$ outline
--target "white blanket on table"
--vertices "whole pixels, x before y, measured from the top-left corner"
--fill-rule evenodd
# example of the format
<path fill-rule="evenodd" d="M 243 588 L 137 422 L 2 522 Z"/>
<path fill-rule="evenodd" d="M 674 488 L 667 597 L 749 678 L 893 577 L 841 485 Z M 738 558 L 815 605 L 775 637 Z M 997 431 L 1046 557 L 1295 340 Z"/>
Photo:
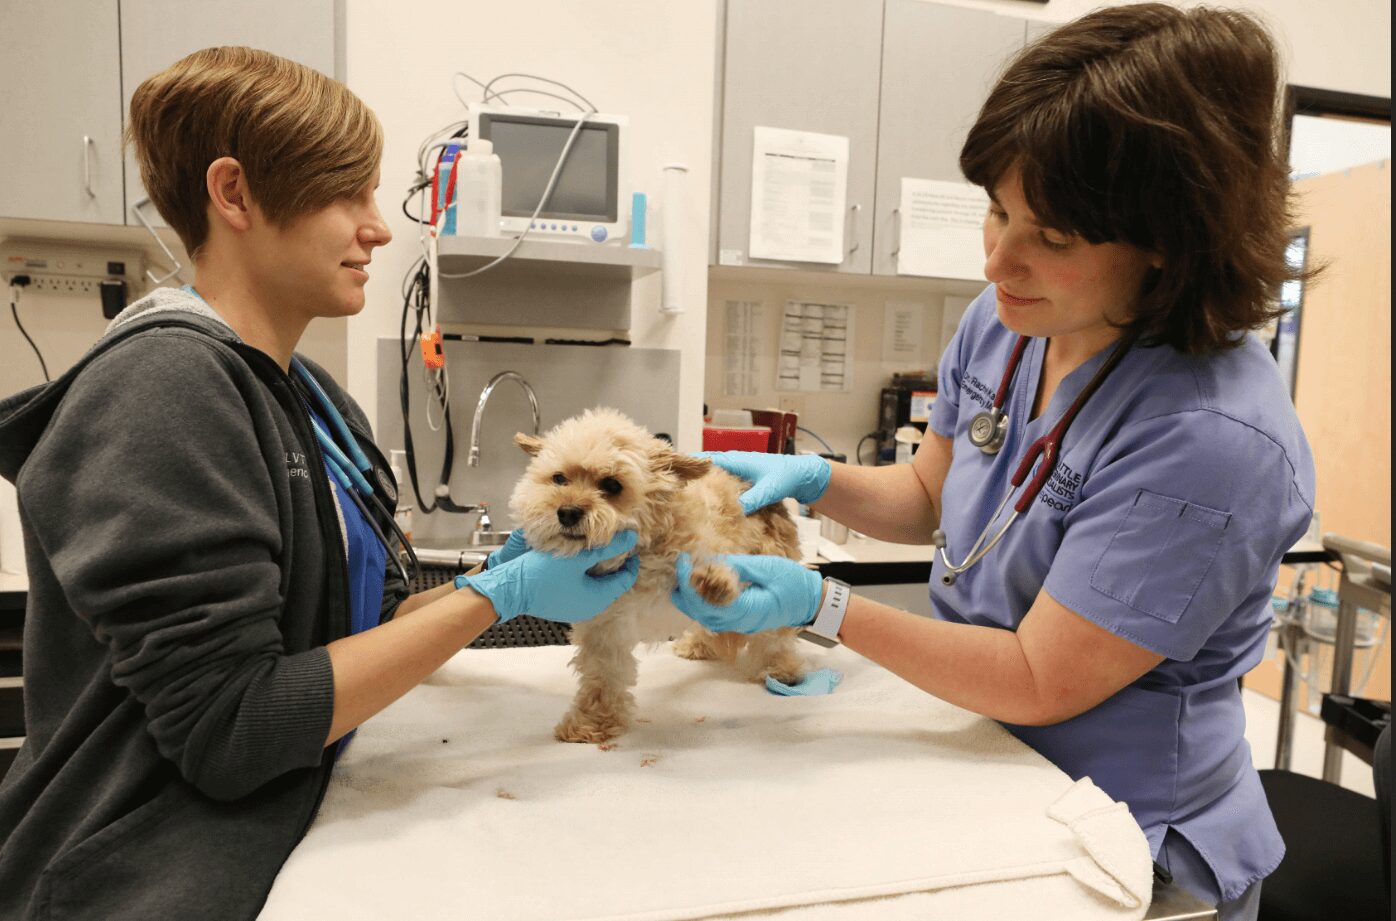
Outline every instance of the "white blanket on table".
<path fill-rule="evenodd" d="M 1076 783 L 995 723 L 930 697 L 846 650 L 809 650 L 811 666 L 840 669 L 846 676 L 832 696 L 779 697 L 740 679 L 723 664 L 680 660 L 663 645 L 642 655 L 637 689 L 640 722 L 610 748 L 555 742 L 551 732 L 576 687 L 568 663 L 572 647 L 463 651 L 423 684 L 363 726 L 338 763 L 319 816 L 280 874 L 261 915 L 262 921 L 379 919 L 517 921 L 675 921 L 757 912 L 764 918 L 1001 919 L 1133 921 L 1146 914 L 1152 883 L 1149 846 L 1124 805 L 1114 803 L 1087 780 Z"/>

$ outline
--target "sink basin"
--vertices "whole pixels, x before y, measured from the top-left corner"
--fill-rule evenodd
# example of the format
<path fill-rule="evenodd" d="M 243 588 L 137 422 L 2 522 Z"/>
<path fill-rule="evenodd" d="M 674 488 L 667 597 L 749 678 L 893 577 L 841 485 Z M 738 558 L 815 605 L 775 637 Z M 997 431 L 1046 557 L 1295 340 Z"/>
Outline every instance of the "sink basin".
<path fill-rule="evenodd" d="M 505 544 L 512 532 L 508 530 L 500 531 L 493 530 L 483 531 L 471 531 L 470 540 L 470 546 L 499 546 Z"/>

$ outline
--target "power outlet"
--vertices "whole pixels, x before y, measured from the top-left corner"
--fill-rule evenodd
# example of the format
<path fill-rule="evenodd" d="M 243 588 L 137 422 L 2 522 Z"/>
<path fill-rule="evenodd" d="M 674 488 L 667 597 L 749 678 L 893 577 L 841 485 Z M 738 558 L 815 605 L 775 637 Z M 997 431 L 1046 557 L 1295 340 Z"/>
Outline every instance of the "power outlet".
<path fill-rule="evenodd" d="M 26 290 L 37 294 L 87 296 L 100 294 L 103 281 L 126 281 L 129 291 L 140 283 L 144 269 L 144 255 L 141 250 L 124 245 L 96 242 L 75 244 L 62 241 L 27 239 L 7 239 L 0 243 L 0 283 L 7 285 L 15 275 L 28 275 L 32 281 Z"/>
<path fill-rule="evenodd" d="M 90 294 L 100 292 L 100 278 L 60 275 L 30 274 L 31 282 L 27 289 L 34 292 L 42 292 L 56 294 Z"/>

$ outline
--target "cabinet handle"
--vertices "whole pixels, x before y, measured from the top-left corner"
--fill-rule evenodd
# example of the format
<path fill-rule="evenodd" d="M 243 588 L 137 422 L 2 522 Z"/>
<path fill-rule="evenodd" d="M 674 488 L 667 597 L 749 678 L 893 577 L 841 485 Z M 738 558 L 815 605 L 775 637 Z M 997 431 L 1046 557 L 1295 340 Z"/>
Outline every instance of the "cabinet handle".
<path fill-rule="evenodd" d="M 891 257 L 895 259 L 899 256 L 901 239 L 900 233 L 899 208 L 895 208 L 891 213 L 896 234 L 894 246 L 890 253 Z"/>
<path fill-rule="evenodd" d="M 96 193 L 92 183 L 92 173 L 91 152 L 94 142 L 91 136 L 84 135 L 82 139 L 83 141 L 83 161 L 84 187 L 87 194 L 90 198 L 96 198 Z"/>
<path fill-rule="evenodd" d="M 143 197 L 131 206 L 131 212 L 154 239 L 170 262 L 174 264 L 174 269 L 163 276 L 158 277 L 148 268 L 146 274 L 149 280 L 155 285 L 160 285 L 177 276 L 183 267 L 158 234 L 155 229 L 140 209 L 151 201 L 148 197 Z"/>
<path fill-rule="evenodd" d="M 849 207 L 850 218 L 846 218 L 846 232 L 854 241 L 852 247 L 848 249 L 847 254 L 851 255 L 859 249 L 860 243 L 856 238 L 857 224 L 856 218 L 861 209 L 861 205 L 856 203 Z M 852 230 L 848 231 L 851 224 Z"/>

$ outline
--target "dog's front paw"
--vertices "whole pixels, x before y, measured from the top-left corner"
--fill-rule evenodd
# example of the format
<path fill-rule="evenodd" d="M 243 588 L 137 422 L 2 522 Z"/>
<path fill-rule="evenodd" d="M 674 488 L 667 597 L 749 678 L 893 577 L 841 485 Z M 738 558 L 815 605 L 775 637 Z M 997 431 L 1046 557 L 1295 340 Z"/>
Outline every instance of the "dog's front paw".
<path fill-rule="evenodd" d="M 741 591 L 740 581 L 735 571 L 725 564 L 714 562 L 701 562 L 693 566 L 690 578 L 690 584 L 704 600 L 711 604 L 721 606 L 730 605 L 737 598 Z"/>
<path fill-rule="evenodd" d="M 603 743 L 623 733 L 626 728 L 622 721 L 602 717 L 573 710 L 569 712 L 555 728 L 555 736 L 559 741 L 581 743 Z"/>

